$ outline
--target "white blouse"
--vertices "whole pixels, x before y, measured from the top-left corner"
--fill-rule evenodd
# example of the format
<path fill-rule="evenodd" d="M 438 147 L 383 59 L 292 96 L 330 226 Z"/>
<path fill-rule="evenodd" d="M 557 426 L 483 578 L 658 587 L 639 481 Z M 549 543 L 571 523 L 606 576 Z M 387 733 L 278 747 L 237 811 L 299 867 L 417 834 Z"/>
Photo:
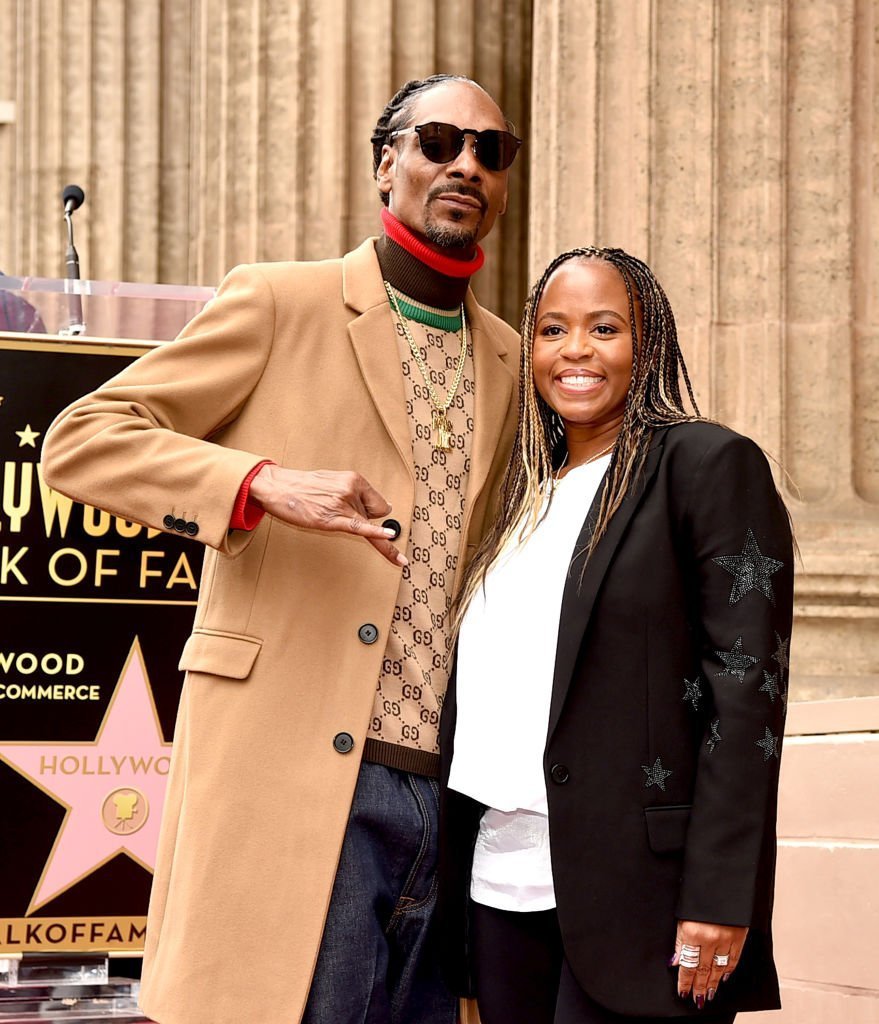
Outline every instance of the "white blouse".
<path fill-rule="evenodd" d="M 554 485 L 552 500 L 546 515 L 525 542 L 512 541 L 498 556 L 470 603 L 461 626 L 457 660 L 457 720 L 449 786 L 489 806 L 481 821 L 474 856 L 471 896 L 476 902 L 506 910 L 543 910 L 555 906 L 549 850 L 547 804 L 543 767 L 562 598 L 577 538 L 610 459 L 610 455 L 571 470 Z"/>

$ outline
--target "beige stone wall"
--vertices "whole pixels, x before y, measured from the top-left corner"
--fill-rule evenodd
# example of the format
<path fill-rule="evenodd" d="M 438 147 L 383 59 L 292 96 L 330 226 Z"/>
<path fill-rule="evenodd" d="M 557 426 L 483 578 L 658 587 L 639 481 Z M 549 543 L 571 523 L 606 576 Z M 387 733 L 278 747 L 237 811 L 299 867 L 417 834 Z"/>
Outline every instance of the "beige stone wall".
<path fill-rule="evenodd" d="M 739 4 L 722 0 L 544 0 L 535 7 L 529 260 L 532 277 L 559 250 L 582 244 L 620 245 L 653 265 L 671 297 L 702 410 L 757 438 L 784 468 L 778 477 L 794 516 L 804 563 L 798 581 L 793 698 L 879 694 L 879 330 L 876 301 L 879 272 L 879 197 L 877 111 L 877 0 L 762 0 Z"/>
<path fill-rule="evenodd" d="M 0 127 L 0 267 L 11 273 L 54 277 L 63 274 L 64 241 L 58 196 L 66 183 L 77 182 L 87 191 L 86 205 L 74 217 L 83 277 L 214 285 L 231 266 L 249 260 L 334 257 L 379 229 L 379 204 L 371 174 L 370 131 L 387 100 L 405 80 L 442 71 L 467 74 L 485 84 L 524 133 L 529 125 L 531 4 L 486 0 L 257 0 L 0 0 L 0 102 L 14 103 L 14 120 Z M 512 172 L 510 210 L 486 244 L 488 259 L 477 288 L 487 303 L 516 322 L 525 282 L 527 179 L 522 163 Z"/>

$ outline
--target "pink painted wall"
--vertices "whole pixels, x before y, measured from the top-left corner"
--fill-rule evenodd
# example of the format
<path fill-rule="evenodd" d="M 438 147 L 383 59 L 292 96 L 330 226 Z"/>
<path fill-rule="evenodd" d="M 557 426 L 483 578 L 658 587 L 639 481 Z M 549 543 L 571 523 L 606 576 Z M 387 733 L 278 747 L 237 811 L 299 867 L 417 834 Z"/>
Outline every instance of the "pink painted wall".
<path fill-rule="evenodd" d="M 779 854 L 774 932 L 784 1007 L 780 1012 L 741 1015 L 750 1024 L 879 1024 L 879 697 L 790 703 L 782 765 L 778 830 Z"/>

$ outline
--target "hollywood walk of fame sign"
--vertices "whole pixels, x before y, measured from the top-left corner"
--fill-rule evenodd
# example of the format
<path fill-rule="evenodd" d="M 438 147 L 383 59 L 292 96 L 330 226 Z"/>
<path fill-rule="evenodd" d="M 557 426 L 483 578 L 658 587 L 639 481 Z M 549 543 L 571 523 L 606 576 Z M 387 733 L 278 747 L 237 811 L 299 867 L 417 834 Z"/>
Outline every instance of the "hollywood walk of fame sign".
<path fill-rule="evenodd" d="M 176 664 L 192 624 L 202 552 L 199 545 L 122 520 L 65 498 L 45 485 L 39 462 L 43 437 L 57 411 L 122 369 L 146 349 L 133 343 L 65 344 L 45 338 L 0 338 L 0 691 L 0 952 L 131 951 L 141 950 L 177 704 L 183 677 Z"/>

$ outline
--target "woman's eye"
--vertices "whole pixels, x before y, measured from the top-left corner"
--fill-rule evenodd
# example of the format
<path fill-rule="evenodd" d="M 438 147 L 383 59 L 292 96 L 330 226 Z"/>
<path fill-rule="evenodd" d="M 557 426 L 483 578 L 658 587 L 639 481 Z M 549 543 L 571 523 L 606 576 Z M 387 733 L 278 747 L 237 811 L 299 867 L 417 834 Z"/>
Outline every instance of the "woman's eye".
<path fill-rule="evenodd" d="M 558 325 L 548 325 L 542 329 L 541 334 L 548 337 L 555 337 L 563 333 L 562 328 Z"/>
<path fill-rule="evenodd" d="M 593 332 L 600 334 L 598 335 L 607 336 L 616 333 L 616 329 L 612 326 L 607 324 L 600 324 L 593 327 Z"/>

